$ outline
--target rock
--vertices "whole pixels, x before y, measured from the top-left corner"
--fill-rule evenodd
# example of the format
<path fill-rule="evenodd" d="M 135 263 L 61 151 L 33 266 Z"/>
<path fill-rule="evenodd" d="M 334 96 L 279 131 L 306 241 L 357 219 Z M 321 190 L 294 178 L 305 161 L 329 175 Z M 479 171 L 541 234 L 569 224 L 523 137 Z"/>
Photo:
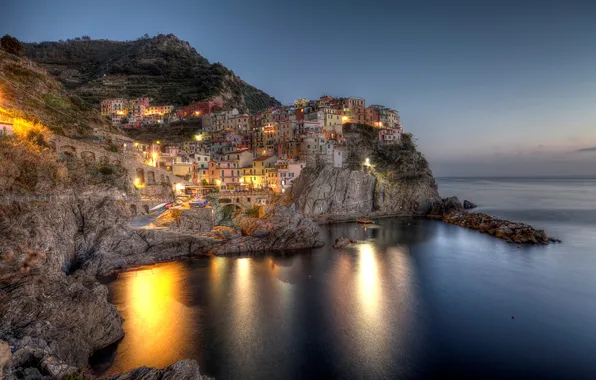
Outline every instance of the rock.
<path fill-rule="evenodd" d="M 376 133 L 368 134 L 364 131 L 354 131 L 344 130 L 344 136 L 348 159 L 342 168 L 335 168 L 330 165 L 309 165 L 304 168 L 298 178 L 294 181 L 291 194 L 292 201 L 305 217 L 323 221 L 349 220 L 361 217 L 381 215 L 398 215 L 402 216 L 425 215 L 420 206 L 424 200 L 439 198 L 437 186 L 425 158 L 418 152 L 409 135 L 404 135 L 401 143 L 391 146 L 379 146 Z M 362 164 L 368 157 L 374 166 L 374 170 L 360 170 Z"/>
<path fill-rule="evenodd" d="M 451 214 L 456 214 L 463 211 L 463 207 L 461 203 L 457 197 L 448 197 L 450 198 L 436 199 L 425 200 L 423 208 L 426 212 L 426 216 L 433 219 L 440 219 L 445 217 Z"/>
<path fill-rule="evenodd" d="M 118 341 L 125 335 L 121 327 L 122 319 L 116 309 L 107 299 L 108 292 L 107 287 L 81 272 L 68 276 L 62 273 L 43 273 L 26 276 L 20 280 L 2 291 L 3 300 L 0 304 L 0 336 L 16 347 L 14 356 L 18 356 L 17 350 L 34 347 L 33 351 L 43 352 L 65 362 L 70 365 L 80 367 L 87 364 L 89 356 L 95 351 Z M 44 342 L 51 342 L 51 350 Z M 20 337 L 33 337 L 26 340 Z M 37 342 L 33 347 L 31 342 Z"/>
<path fill-rule="evenodd" d="M 338 248 L 343 248 L 353 243 L 356 243 L 356 240 L 349 238 L 344 237 L 340 237 L 335 240 L 333 247 L 333 248 L 340 249 Z"/>
<path fill-rule="evenodd" d="M 209 252 L 216 255 L 220 255 L 267 251 L 283 251 L 316 247 L 325 244 L 317 238 L 320 232 L 318 225 L 311 220 L 304 218 L 292 208 L 281 206 L 271 206 L 266 209 L 264 218 L 250 217 L 242 213 L 237 214 L 232 221 L 240 228 L 241 235 L 236 235 L 221 244 L 213 246 Z"/>
<path fill-rule="evenodd" d="M 510 243 L 513 242 L 517 244 L 547 244 L 558 239 L 549 238 L 543 230 L 537 230 L 526 224 L 522 223 L 512 222 L 494 217 L 487 214 L 479 213 L 458 212 L 456 213 L 443 214 L 441 220 L 448 223 L 480 231 L 505 240 Z M 434 212 L 441 211 L 445 211 L 446 205 L 445 200 L 439 205 L 442 207 L 434 207 Z M 436 219 L 436 214 L 430 214 L 426 217 Z M 451 201 L 450 203 L 456 205 L 458 202 Z"/>
<path fill-rule="evenodd" d="M 8 343 L 4 342 L 5 341 L 0 340 L 0 379 L 4 378 L 3 377 L 3 370 L 12 357 L 12 354 L 9 346 Z"/>
<path fill-rule="evenodd" d="M 478 206 L 468 200 L 464 200 L 463 204 L 463 208 L 466 209 L 472 209 L 477 207 Z"/>
<path fill-rule="evenodd" d="M 267 230 L 255 230 L 252 234 L 253 237 L 267 237 L 269 235 L 269 231 Z"/>
<path fill-rule="evenodd" d="M 109 380 L 210 380 L 210 378 L 202 375 L 200 373 L 198 364 L 193 360 L 181 360 L 164 369 L 160 369 L 145 367 L 141 367 L 128 372 L 111 377 Z"/>

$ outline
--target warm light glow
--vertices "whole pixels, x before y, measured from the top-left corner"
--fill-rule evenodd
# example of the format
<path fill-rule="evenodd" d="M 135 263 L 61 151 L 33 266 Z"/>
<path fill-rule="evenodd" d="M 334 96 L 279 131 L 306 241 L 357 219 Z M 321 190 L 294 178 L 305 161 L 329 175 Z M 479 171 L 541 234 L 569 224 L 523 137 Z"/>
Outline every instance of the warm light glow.
<path fill-rule="evenodd" d="M 216 181 L 216 185 L 219 186 L 221 185 L 221 182 L 218 178 Z"/>
<path fill-rule="evenodd" d="M 185 187 L 183 184 L 179 183 L 178 182 L 175 186 L 175 188 L 177 192 L 181 192 L 184 191 Z"/>
<path fill-rule="evenodd" d="M 198 116 L 200 115 L 200 111 L 195 111 L 195 115 Z"/>
<path fill-rule="evenodd" d="M 135 178 L 133 182 L 135 188 L 140 189 L 145 187 L 145 185 L 141 180 L 140 178 Z"/>
<path fill-rule="evenodd" d="M 202 135 L 198 134 L 194 136 L 196 141 L 202 141 Z"/>
<path fill-rule="evenodd" d="M 369 158 L 366 158 L 365 161 L 364 165 L 366 166 L 370 166 L 370 162 Z"/>
<path fill-rule="evenodd" d="M 155 153 L 152 153 L 152 157 L 154 161 L 155 160 L 157 159 L 157 153 L 153 152 Z"/>
<path fill-rule="evenodd" d="M 156 140 L 156 144 L 160 144 L 160 143 L 159 139 L 157 142 Z"/>
<path fill-rule="evenodd" d="M 347 121 L 348 119 L 347 115 L 346 117 L 345 115 L 342 119 L 343 121 Z"/>
<path fill-rule="evenodd" d="M 161 367 L 168 366 L 176 360 L 178 352 L 172 349 L 172 342 L 179 344 L 189 344 L 190 335 L 187 330 L 193 317 L 198 317 L 193 309 L 186 306 L 186 302 L 182 301 L 184 296 L 184 290 L 181 285 L 181 279 L 184 275 L 184 268 L 182 263 L 170 263 L 163 266 L 133 272 L 121 273 L 119 278 L 125 282 L 124 294 L 125 298 L 123 304 L 127 306 L 122 312 L 125 318 L 123 327 L 127 332 L 127 339 L 120 343 L 118 348 L 129 352 L 131 362 L 126 364 L 133 368 L 148 363 Z"/>

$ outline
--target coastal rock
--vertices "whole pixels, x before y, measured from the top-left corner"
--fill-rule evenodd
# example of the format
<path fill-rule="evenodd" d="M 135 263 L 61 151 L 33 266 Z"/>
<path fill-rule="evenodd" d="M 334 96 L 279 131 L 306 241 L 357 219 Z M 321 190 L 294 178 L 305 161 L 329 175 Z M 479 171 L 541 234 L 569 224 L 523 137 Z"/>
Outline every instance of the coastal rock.
<path fill-rule="evenodd" d="M 463 204 L 463 208 L 466 209 L 473 209 L 477 207 L 477 205 L 467 200 L 464 200 Z"/>
<path fill-rule="evenodd" d="M 424 208 L 427 217 L 435 219 L 440 219 L 447 215 L 458 213 L 464 209 L 461 203 L 457 197 L 448 197 L 450 198 L 436 199 L 431 199 L 426 201 Z"/>
<path fill-rule="evenodd" d="M 164 212 L 154 223 L 154 225 L 162 227 L 167 227 L 172 231 L 190 234 L 197 234 L 207 232 L 213 228 L 212 215 L 211 209 L 205 208 L 198 208 L 196 209 L 171 209 Z"/>
<path fill-rule="evenodd" d="M 334 248 L 338 249 L 343 248 L 353 243 L 356 243 L 357 241 L 353 239 L 344 237 L 340 237 L 336 239 L 334 244 L 333 247 Z"/>
<path fill-rule="evenodd" d="M 53 355 L 71 365 L 80 367 L 86 365 L 89 357 L 94 351 L 118 341 L 125 335 L 121 327 L 122 319 L 115 307 L 107 301 L 108 289 L 94 279 L 81 272 L 68 276 L 62 273 L 41 272 L 25 276 L 19 281 L 2 288 L 0 295 L 0 339 L 4 339 L 19 350 L 28 347 L 32 341 L 30 337 L 47 342 L 50 349 L 45 354 Z"/>
<path fill-rule="evenodd" d="M 240 230 L 241 234 L 232 235 L 225 243 L 213 247 L 210 251 L 211 254 L 220 255 L 268 251 L 281 251 L 317 247 L 325 244 L 317 238 L 320 232 L 318 225 L 311 220 L 304 218 L 292 208 L 278 205 L 266 207 L 265 216 L 261 218 L 251 217 L 241 213 L 236 215 L 233 220 Z"/>
<path fill-rule="evenodd" d="M 211 378 L 201 375 L 200 373 L 198 364 L 193 360 L 181 360 L 164 369 L 151 368 L 147 367 L 141 367 L 128 372 L 111 377 L 109 380 L 211 380 Z"/>
<path fill-rule="evenodd" d="M 291 200 L 302 214 L 319 222 L 327 222 L 351 220 L 363 217 L 373 217 L 396 215 L 404 216 L 425 215 L 423 201 L 439 198 L 437 186 L 425 158 L 417 151 L 410 135 L 404 133 L 400 144 L 382 146 L 378 144 L 378 131 L 371 127 L 357 126 L 353 131 L 346 130 L 345 135 L 348 159 L 343 163 L 343 167 L 339 168 L 328 165 L 315 165 L 305 167 L 298 178 L 294 181 L 291 194 Z M 368 158 L 369 166 L 362 165 Z"/>
<path fill-rule="evenodd" d="M 543 230 L 538 230 L 524 223 L 514 222 L 503 220 L 487 214 L 477 213 L 460 212 L 458 213 L 444 214 L 442 221 L 482 232 L 486 233 L 511 243 L 522 244 L 547 244 L 550 242 L 560 241 L 549 237 Z"/>

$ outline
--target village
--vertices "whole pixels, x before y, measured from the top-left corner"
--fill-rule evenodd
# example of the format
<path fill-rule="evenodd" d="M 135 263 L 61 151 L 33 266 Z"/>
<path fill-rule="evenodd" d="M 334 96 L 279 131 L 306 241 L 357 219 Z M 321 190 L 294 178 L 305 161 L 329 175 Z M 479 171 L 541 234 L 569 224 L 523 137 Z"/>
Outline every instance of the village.
<path fill-rule="evenodd" d="M 142 128 L 149 125 L 161 125 L 164 129 L 171 123 L 179 121 L 195 121 L 198 126 L 192 140 L 177 144 L 170 144 L 160 141 L 135 142 L 129 149 L 135 149 L 142 154 L 146 164 L 169 171 L 194 185 L 218 191 L 266 190 L 278 194 L 288 191 L 304 167 L 320 164 L 343 168 L 348 158 L 344 135 L 345 127 L 357 124 L 364 124 L 378 129 L 378 144 L 399 144 L 403 130 L 398 111 L 379 105 L 366 106 L 365 100 L 360 98 L 338 98 L 323 96 L 316 100 L 299 99 L 289 106 L 274 107 L 252 115 L 241 113 L 235 108 L 226 107 L 223 97 L 219 96 L 208 100 L 195 102 L 178 109 L 171 105 L 152 105 L 149 98 L 123 99 L 106 99 L 101 102 L 101 113 L 110 120 L 113 126 L 127 129 Z M 135 182 L 136 187 L 143 187 L 143 178 Z"/>

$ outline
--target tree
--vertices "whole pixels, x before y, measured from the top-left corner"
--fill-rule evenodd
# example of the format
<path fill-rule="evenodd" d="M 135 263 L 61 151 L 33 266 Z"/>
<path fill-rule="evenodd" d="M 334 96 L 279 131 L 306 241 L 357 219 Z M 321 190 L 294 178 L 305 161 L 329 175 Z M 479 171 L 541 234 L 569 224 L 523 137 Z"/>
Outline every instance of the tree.
<path fill-rule="evenodd" d="M 9 53 L 22 57 L 24 54 L 24 48 L 22 44 L 21 44 L 19 40 L 7 34 L 0 39 L 0 45 L 3 49 Z"/>

